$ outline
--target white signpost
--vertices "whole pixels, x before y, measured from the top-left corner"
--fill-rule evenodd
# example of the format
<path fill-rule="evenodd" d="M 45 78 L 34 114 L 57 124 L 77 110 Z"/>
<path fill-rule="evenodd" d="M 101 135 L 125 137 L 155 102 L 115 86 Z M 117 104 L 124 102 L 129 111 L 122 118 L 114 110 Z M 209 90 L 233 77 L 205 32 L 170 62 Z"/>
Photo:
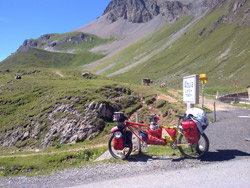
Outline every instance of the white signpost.
<path fill-rule="evenodd" d="M 199 75 L 192 75 L 183 78 L 183 103 L 185 103 L 189 105 L 194 104 L 199 104 Z"/>

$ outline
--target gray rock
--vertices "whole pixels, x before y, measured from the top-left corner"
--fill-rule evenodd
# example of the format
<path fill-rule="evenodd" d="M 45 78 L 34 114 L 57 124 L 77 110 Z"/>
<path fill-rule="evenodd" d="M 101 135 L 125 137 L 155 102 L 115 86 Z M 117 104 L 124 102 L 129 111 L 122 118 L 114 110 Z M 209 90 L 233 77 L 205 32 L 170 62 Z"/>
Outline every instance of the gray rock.
<path fill-rule="evenodd" d="M 36 41 L 33 39 L 28 39 L 23 42 L 23 46 L 26 46 L 37 47 L 38 45 L 37 41 Z"/>
<path fill-rule="evenodd" d="M 29 131 L 26 131 L 23 136 L 22 139 L 23 140 L 27 139 L 27 138 L 29 135 Z"/>
<path fill-rule="evenodd" d="M 43 35 L 37 39 L 28 39 L 24 41 L 17 51 L 24 52 L 26 52 L 30 49 L 28 48 L 23 48 L 26 47 L 36 47 L 41 48 L 46 50 L 55 51 L 61 51 L 57 49 L 57 46 L 59 46 L 63 44 L 68 43 L 72 45 L 78 45 L 82 43 L 91 42 L 95 39 L 91 36 L 87 35 L 83 33 L 81 33 L 76 35 L 75 34 L 71 34 L 74 36 L 69 36 L 63 39 L 59 40 L 52 40 L 55 35 L 56 34 L 47 34 Z"/>
<path fill-rule="evenodd" d="M 191 6 L 189 5 L 184 4 L 178 1 L 153 0 L 129 0 L 131 1 L 125 0 L 112 0 L 109 4 L 102 15 L 107 14 L 107 18 L 112 22 L 114 22 L 120 18 L 126 19 L 130 22 L 135 23 L 144 23 L 149 21 L 155 17 L 161 14 L 164 17 L 169 21 L 171 21 L 177 18 L 182 15 L 186 15 L 191 13 Z"/>

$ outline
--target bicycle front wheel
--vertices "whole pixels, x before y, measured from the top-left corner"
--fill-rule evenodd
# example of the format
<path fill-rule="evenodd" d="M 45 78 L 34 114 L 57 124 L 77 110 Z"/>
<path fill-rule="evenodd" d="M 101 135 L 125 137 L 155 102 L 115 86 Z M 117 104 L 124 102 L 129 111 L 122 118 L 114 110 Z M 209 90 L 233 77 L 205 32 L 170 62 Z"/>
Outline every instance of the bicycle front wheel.
<path fill-rule="evenodd" d="M 202 157 L 209 149 L 209 141 L 206 135 L 203 132 L 203 134 L 199 136 L 199 140 L 198 143 L 188 143 L 185 136 L 182 133 L 179 137 L 177 145 L 180 152 L 186 157 L 190 159 L 197 159 Z"/>
<path fill-rule="evenodd" d="M 131 153 L 133 148 L 132 141 L 127 144 L 126 143 L 123 149 L 124 150 L 115 150 L 114 147 L 114 135 L 112 135 L 109 140 L 108 145 L 109 151 L 112 156 L 117 159 L 124 159 L 128 158 Z"/>

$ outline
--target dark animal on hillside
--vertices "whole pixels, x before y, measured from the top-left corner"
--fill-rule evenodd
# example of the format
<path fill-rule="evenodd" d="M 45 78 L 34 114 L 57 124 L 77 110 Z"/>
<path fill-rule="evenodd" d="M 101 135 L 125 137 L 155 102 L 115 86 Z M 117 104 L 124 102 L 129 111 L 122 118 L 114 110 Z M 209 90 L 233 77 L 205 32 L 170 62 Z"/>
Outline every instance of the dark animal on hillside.
<path fill-rule="evenodd" d="M 82 72 L 82 77 L 86 79 L 91 79 L 92 77 L 90 73 L 88 72 L 84 72 L 83 74 Z"/>
<path fill-rule="evenodd" d="M 15 79 L 21 79 L 21 76 L 19 75 L 15 75 Z"/>
<path fill-rule="evenodd" d="M 142 80 L 142 84 L 145 85 L 149 86 L 151 82 L 152 83 L 154 82 L 148 78 L 143 78 Z"/>

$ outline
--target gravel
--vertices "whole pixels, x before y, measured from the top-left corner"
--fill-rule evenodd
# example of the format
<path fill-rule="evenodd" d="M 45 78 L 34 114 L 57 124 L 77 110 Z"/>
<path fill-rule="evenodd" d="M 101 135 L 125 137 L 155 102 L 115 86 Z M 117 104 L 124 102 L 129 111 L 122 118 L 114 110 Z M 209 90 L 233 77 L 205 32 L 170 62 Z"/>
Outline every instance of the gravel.
<path fill-rule="evenodd" d="M 130 161 L 123 163 L 105 163 L 97 165 L 89 165 L 81 168 L 75 169 L 69 169 L 51 174 L 50 176 L 28 177 L 7 178 L 1 179 L 0 187 L 7 188 L 22 188 L 39 187 L 43 188 L 62 187 L 67 187 L 84 183 L 85 184 L 102 181 L 109 179 L 115 179 L 121 177 L 121 176 L 128 177 L 134 176 L 140 174 L 142 175 L 151 172 L 156 172 L 167 171 L 176 169 L 185 168 L 196 167 L 201 165 L 201 161 L 197 160 L 186 160 L 178 159 L 174 160 L 170 158 L 166 157 L 147 159 L 143 158 Z"/>
<path fill-rule="evenodd" d="M 74 169 L 66 169 L 66 170 L 53 173 L 47 176 L 31 177 L 26 177 L 4 178 L 0 179 L 0 187 L 5 188 L 24 188 L 37 187 L 41 188 L 64 187 L 70 187 L 80 185 L 86 185 L 94 182 L 96 183 L 110 180 L 114 180 L 121 177 L 132 178 L 139 176 L 144 176 L 151 175 L 153 173 L 157 174 L 173 172 L 173 173 L 179 170 L 192 169 L 201 169 L 207 166 L 220 164 L 217 162 L 223 162 L 238 163 L 238 161 L 244 161 L 245 159 L 249 159 L 250 153 L 250 142 L 245 139 L 250 137 L 250 122 L 249 124 L 250 110 L 234 108 L 227 111 L 223 111 L 217 112 L 217 117 L 218 121 L 210 125 L 205 132 L 209 138 L 210 144 L 209 152 L 200 160 L 191 160 L 179 158 L 175 159 L 167 156 L 160 156 L 149 158 L 141 158 L 131 159 L 123 163 L 98 163 L 95 165 L 90 165 Z"/>

